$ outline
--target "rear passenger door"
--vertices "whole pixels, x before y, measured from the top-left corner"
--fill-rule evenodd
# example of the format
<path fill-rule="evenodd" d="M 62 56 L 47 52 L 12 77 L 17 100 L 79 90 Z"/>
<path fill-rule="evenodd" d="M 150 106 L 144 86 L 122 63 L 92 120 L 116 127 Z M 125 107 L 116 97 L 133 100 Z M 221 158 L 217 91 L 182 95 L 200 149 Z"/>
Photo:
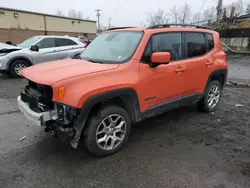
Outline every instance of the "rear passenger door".
<path fill-rule="evenodd" d="M 55 39 L 57 48 L 56 50 L 57 52 L 56 54 L 58 58 L 59 59 L 63 59 L 68 57 L 76 51 L 77 51 L 79 47 L 77 43 L 70 39 L 64 38 L 57 38 Z"/>
<path fill-rule="evenodd" d="M 212 51 L 213 51 L 214 47 L 213 37 L 212 34 L 199 32 L 186 32 L 185 35 L 185 54 L 187 61 L 186 60 L 185 82 L 185 95 L 194 95 L 203 93 L 205 87 L 209 76 L 211 72 L 213 67 L 214 59 Z"/>

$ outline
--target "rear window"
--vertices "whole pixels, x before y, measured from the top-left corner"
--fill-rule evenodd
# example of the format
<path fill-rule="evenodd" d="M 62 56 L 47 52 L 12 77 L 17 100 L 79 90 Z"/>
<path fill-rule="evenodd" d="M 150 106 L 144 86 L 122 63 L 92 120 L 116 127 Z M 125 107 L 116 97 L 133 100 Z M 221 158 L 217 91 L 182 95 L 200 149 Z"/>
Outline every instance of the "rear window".
<path fill-rule="evenodd" d="M 212 50 L 214 47 L 214 42 L 213 35 L 211 34 L 207 34 L 208 47 L 208 51 Z"/>

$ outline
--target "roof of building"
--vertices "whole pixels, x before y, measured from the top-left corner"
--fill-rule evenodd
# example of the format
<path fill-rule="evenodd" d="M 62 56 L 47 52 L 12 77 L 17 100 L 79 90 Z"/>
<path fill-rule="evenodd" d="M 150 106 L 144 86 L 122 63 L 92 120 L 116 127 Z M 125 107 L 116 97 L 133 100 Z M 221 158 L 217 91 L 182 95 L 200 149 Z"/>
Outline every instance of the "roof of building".
<path fill-rule="evenodd" d="M 79 21 L 91 22 L 95 22 L 96 24 L 96 21 L 92 20 L 82 19 L 67 17 L 63 16 L 59 16 L 51 14 L 43 13 L 35 12 L 24 10 L 9 8 L 4 7 L 0 7 L 0 11 L 2 8 L 2 10 L 6 10 L 20 12 L 34 14 L 38 15 L 42 15 L 54 17 L 67 19 L 71 19 Z"/>

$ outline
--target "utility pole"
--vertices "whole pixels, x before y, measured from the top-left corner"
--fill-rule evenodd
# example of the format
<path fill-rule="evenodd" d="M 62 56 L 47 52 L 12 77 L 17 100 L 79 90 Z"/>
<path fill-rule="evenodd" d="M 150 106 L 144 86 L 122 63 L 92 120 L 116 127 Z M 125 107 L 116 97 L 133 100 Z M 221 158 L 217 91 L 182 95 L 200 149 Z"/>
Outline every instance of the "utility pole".
<path fill-rule="evenodd" d="M 109 18 L 109 28 L 111 28 L 111 18 Z"/>
<path fill-rule="evenodd" d="M 98 32 L 100 32 L 100 15 L 101 9 L 96 9 L 95 11 L 97 12 L 98 26 Z"/>
<path fill-rule="evenodd" d="M 218 0 L 217 11 L 217 20 L 216 18 L 217 28 L 219 25 L 220 19 L 222 12 L 222 0 Z"/>

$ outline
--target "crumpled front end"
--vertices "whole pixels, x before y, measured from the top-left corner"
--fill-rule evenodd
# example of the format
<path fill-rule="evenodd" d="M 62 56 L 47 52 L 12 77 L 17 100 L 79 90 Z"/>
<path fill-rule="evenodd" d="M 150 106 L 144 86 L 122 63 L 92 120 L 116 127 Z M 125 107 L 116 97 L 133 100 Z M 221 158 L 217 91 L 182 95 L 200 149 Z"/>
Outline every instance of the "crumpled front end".
<path fill-rule="evenodd" d="M 74 126 L 78 112 L 78 109 L 65 105 L 57 103 L 52 101 L 53 91 L 51 86 L 43 85 L 39 84 L 29 81 L 29 84 L 25 88 L 25 90 L 21 92 L 21 94 L 17 99 L 18 106 L 20 110 L 27 119 L 35 125 L 43 127 L 46 132 L 50 132 L 59 137 L 63 141 L 70 141 L 74 140 L 75 133 Z M 77 144 L 74 144 L 73 147 L 77 147 Z"/>

